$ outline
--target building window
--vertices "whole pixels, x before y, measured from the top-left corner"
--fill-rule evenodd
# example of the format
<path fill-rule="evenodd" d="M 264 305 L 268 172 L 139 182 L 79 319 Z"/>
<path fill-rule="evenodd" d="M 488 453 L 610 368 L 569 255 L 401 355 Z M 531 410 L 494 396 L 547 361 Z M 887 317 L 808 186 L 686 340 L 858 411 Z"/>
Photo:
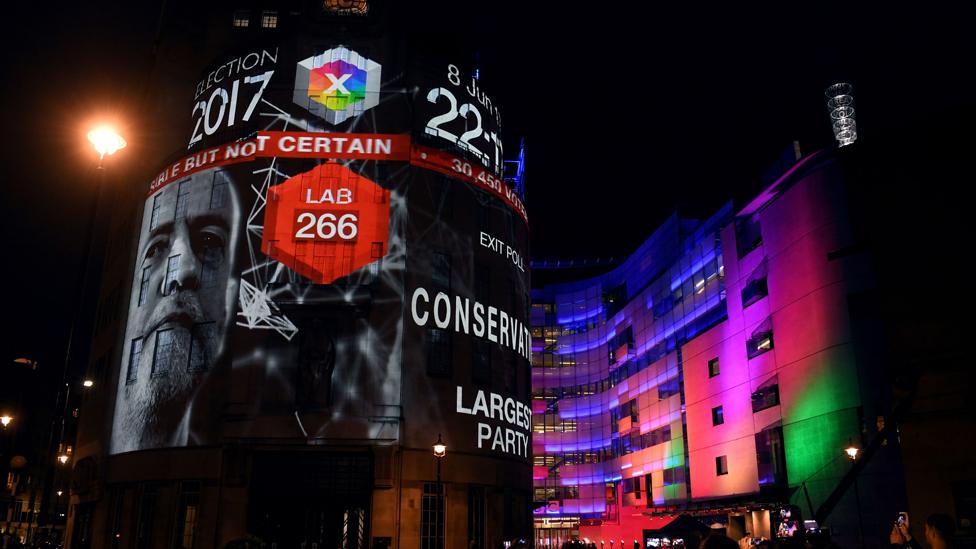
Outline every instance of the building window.
<path fill-rule="evenodd" d="M 767 317 L 765 321 L 754 331 L 746 343 L 747 351 L 747 355 L 749 359 L 754 358 L 771 350 L 774 348 L 772 326 L 771 317 Z"/>
<path fill-rule="evenodd" d="M 168 258 L 167 270 L 164 282 L 163 291 L 163 295 L 170 295 L 175 288 L 180 269 L 181 255 L 176 255 Z"/>
<path fill-rule="evenodd" d="M 450 257 L 446 254 L 434 252 L 431 257 L 431 282 L 434 289 L 441 291 L 449 291 L 451 287 L 451 262 Z"/>
<path fill-rule="evenodd" d="M 727 456 L 717 456 L 715 460 L 716 466 L 716 475 L 719 476 L 728 474 Z"/>
<path fill-rule="evenodd" d="M 768 296 L 767 273 L 767 266 L 765 258 L 749 276 L 741 293 L 742 303 L 742 307 L 745 308 L 767 296 Z"/>
<path fill-rule="evenodd" d="M 223 246 L 212 237 L 209 241 L 204 242 L 204 246 L 201 259 L 200 284 L 201 288 L 211 288 L 215 287 L 217 283 L 219 270 L 223 260 Z"/>
<path fill-rule="evenodd" d="M 443 483 L 424 483 L 421 511 L 421 549 L 444 549 L 444 526 L 445 520 L 443 490 Z"/>
<path fill-rule="evenodd" d="M 146 301 L 148 293 L 149 287 L 149 282 L 151 275 L 151 266 L 143 267 L 141 278 L 139 295 L 138 302 L 138 306 L 143 305 Z"/>
<path fill-rule="evenodd" d="M 735 222 L 736 242 L 737 252 L 740 259 L 753 250 L 759 247 L 762 243 L 761 228 L 758 215 L 754 215 L 744 218 L 737 218 Z"/>
<path fill-rule="evenodd" d="M 750 281 L 741 292 L 742 303 L 743 309 L 758 301 L 764 297 L 768 296 L 767 278 L 762 278 L 754 281 Z"/>
<path fill-rule="evenodd" d="M 158 494 L 158 485 L 154 483 L 147 483 L 143 485 L 142 495 L 139 502 L 138 519 L 136 533 L 137 547 L 149 547 L 151 542 L 154 519 Z"/>
<path fill-rule="evenodd" d="M 263 10 L 262 15 L 261 24 L 262 28 L 277 28 L 278 24 L 278 12 L 271 10 Z"/>
<path fill-rule="evenodd" d="M 194 324 L 191 331 L 191 338 L 190 357 L 188 369 L 191 371 L 200 371 L 208 369 L 211 365 L 216 343 L 216 322 L 208 322 L 206 323 Z"/>
<path fill-rule="evenodd" d="M 720 365 L 719 358 L 716 357 L 708 362 L 708 368 L 709 378 L 716 377 L 720 372 Z"/>
<path fill-rule="evenodd" d="M 449 376 L 451 372 L 451 356 L 452 352 L 451 343 L 451 334 L 444 330 L 433 328 L 427 329 L 427 372 L 429 375 L 442 376 Z"/>
<path fill-rule="evenodd" d="M 683 483 L 685 482 L 686 475 L 684 466 L 679 466 L 666 469 L 663 472 L 664 485 L 666 486 Z"/>
<path fill-rule="evenodd" d="M 473 342 L 472 349 L 473 354 L 472 361 L 472 379 L 473 383 L 481 385 L 489 385 L 491 380 L 491 346 L 489 342 L 480 339 Z"/>
<path fill-rule="evenodd" d="M 151 372 L 152 376 L 164 375 L 168 372 L 171 366 L 173 353 L 175 346 L 175 333 L 173 329 L 167 329 L 157 331 L 156 341 Z"/>
<path fill-rule="evenodd" d="M 227 180 L 222 177 L 219 172 L 214 177 L 211 191 L 210 204 L 210 209 L 216 209 L 223 208 L 226 204 L 227 200 L 228 186 Z"/>
<path fill-rule="evenodd" d="M 247 28 L 250 23 L 249 15 L 250 15 L 248 10 L 236 10 L 233 15 L 232 25 L 236 28 Z"/>
<path fill-rule="evenodd" d="M 160 199 L 163 193 L 159 193 L 154 197 L 153 202 L 150 221 L 150 230 L 154 229 L 157 227 L 159 219 L 159 213 L 162 207 L 162 203 Z"/>
<path fill-rule="evenodd" d="M 130 354 L 126 377 L 126 382 L 129 383 L 133 382 L 137 379 L 139 360 L 140 362 L 143 346 L 143 338 L 136 338 L 131 341 L 130 346 Z"/>
<path fill-rule="evenodd" d="M 774 376 L 773 378 L 762 385 L 751 395 L 752 405 L 753 413 L 773 407 L 780 404 L 779 397 L 778 380 L 778 376 Z"/>
<path fill-rule="evenodd" d="M 486 525 L 486 497 L 485 488 L 482 487 L 470 486 L 468 494 L 468 546 L 480 547 L 485 547 Z"/>
<path fill-rule="evenodd" d="M 197 523 L 200 495 L 200 483 L 195 481 L 185 481 L 181 483 L 179 503 L 177 519 L 177 537 L 179 549 L 193 549 L 196 521 Z"/>
<path fill-rule="evenodd" d="M 724 423 L 724 413 L 723 406 L 719 406 L 712 408 L 712 418 L 713 426 L 717 426 Z"/>
<path fill-rule="evenodd" d="M 666 381 L 658 386 L 658 395 L 659 401 L 680 393 L 680 386 L 678 377 L 673 379 Z"/>
<path fill-rule="evenodd" d="M 783 440 L 783 435 L 781 426 L 770 429 L 765 429 L 755 435 L 757 454 L 758 477 L 760 486 L 786 483 L 786 464 Z"/>
<path fill-rule="evenodd" d="M 175 220 L 185 219 L 187 215 L 191 188 L 188 180 L 179 183 L 177 201 L 175 211 Z"/>
<path fill-rule="evenodd" d="M 641 448 L 646 448 L 658 445 L 671 440 L 671 425 L 666 425 L 666 426 L 659 428 L 641 435 Z"/>

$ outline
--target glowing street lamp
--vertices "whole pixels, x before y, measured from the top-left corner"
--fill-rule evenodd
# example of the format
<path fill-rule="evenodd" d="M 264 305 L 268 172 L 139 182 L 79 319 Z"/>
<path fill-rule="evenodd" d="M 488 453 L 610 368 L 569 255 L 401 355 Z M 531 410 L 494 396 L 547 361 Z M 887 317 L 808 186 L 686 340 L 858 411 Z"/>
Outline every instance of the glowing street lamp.
<path fill-rule="evenodd" d="M 443 442 L 439 433 L 438 437 L 438 441 L 433 445 L 433 452 L 434 456 L 438 458 L 442 458 L 446 456 L 446 446 Z"/>
<path fill-rule="evenodd" d="M 90 388 L 94 386 L 94 381 L 90 379 L 84 379 L 82 383 L 83 387 L 88 388 Z"/>
<path fill-rule="evenodd" d="M 68 462 L 69 458 L 70 457 L 66 454 L 62 454 L 58 456 L 57 460 L 63 465 L 64 465 Z"/>
<path fill-rule="evenodd" d="M 852 461 L 856 460 L 860 450 L 855 446 L 853 444 L 849 444 L 849 445 L 844 451 L 847 455 L 850 460 Z"/>
<path fill-rule="evenodd" d="M 446 454 L 447 448 L 442 439 L 440 434 L 438 434 L 438 440 L 433 446 L 433 454 L 436 460 L 437 492 L 439 514 L 439 518 L 444 516 L 444 507 L 443 490 L 441 480 L 441 463 Z M 446 537 L 446 523 L 443 522 L 443 519 L 439 519 L 442 523 L 438 529 L 438 535 L 440 543 L 439 546 L 443 547 L 443 542 Z"/>
<path fill-rule="evenodd" d="M 111 155 L 127 146 L 126 140 L 119 135 L 115 130 L 108 126 L 99 126 L 89 131 L 87 135 L 88 139 L 100 155 L 98 168 L 101 168 L 102 159 L 107 155 Z"/>
<path fill-rule="evenodd" d="M 5 415 L 0 416 L 0 424 L 2 424 L 2 427 L 5 428 L 13 421 L 13 417 L 5 414 Z"/>

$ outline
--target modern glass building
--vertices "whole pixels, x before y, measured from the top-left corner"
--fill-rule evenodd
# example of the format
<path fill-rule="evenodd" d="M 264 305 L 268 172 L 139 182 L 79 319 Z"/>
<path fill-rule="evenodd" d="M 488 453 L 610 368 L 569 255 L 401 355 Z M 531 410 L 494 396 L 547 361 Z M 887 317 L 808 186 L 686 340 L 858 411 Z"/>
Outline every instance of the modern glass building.
<path fill-rule="evenodd" d="M 773 538 L 818 517 L 837 539 L 857 540 L 859 527 L 875 542 L 903 499 L 901 485 L 890 481 L 888 472 L 898 455 L 877 438 L 889 410 L 872 351 L 871 316 L 859 305 L 858 294 L 872 282 L 864 257 L 852 252 L 842 163 L 833 151 L 804 157 L 742 209 L 726 204 L 705 221 L 670 217 L 628 258 L 604 275 L 532 289 L 533 474 L 537 547 L 557 547 L 571 538 L 588 539 L 601 547 L 695 545 L 687 514 L 702 528 L 719 529 L 736 539 L 746 536 Z M 880 447 L 852 473 L 845 447 L 864 448 L 873 443 Z M 857 519 L 853 479 L 859 479 L 861 507 L 876 509 Z M 533 264 L 536 274 L 547 266 Z"/>

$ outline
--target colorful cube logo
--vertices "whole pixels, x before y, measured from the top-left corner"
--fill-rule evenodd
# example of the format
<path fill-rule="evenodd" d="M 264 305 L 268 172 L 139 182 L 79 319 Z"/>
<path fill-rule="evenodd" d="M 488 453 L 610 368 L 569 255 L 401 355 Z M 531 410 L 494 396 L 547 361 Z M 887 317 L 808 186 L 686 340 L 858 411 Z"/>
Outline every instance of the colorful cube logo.
<path fill-rule="evenodd" d="M 338 124 L 365 111 L 378 104 L 381 80 L 381 65 L 346 48 L 340 46 L 303 60 L 297 64 L 295 85 L 293 98 L 294 102 L 332 124 Z"/>

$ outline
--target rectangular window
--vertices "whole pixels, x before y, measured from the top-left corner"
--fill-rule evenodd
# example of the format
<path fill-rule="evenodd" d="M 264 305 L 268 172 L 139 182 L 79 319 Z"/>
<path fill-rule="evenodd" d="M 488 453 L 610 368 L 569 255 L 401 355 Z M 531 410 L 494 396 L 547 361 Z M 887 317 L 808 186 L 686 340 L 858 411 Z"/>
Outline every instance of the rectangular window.
<path fill-rule="evenodd" d="M 665 486 L 673 485 L 685 482 L 685 468 L 682 466 L 665 469 L 663 472 L 663 482 Z"/>
<path fill-rule="evenodd" d="M 188 210 L 189 198 L 191 189 L 189 180 L 179 183 L 177 200 L 175 212 L 175 219 L 177 220 L 186 218 Z"/>
<path fill-rule="evenodd" d="M 451 372 L 451 357 L 452 353 L 451 344 L 451 334 L 444 330 L 433 328 L 427 328 L 427 371 L 428 375 L 442 376 L 449 376 Z"/>
<path fill-rule="evenodd" d="M 720 425 L 724 423 L 724 415 L 723 406 L 719 406 L 712 408 L 712 418 L 713 426 Z"/>
<path fill-rule="evenodd" d="M 263 10 L 262 15 L 261 24 L 262 28 L 276 28 L 278 25 L 278 12 L 271 10 Z"/>
<path fill-rule="evenodd" d="M 138 300 L 138 306 L 145 304 L 147 297 L 149 289 L 149 283 L 151 276 L 151 267 L 148 266 L 143 268 L 141 277 L 139 297 Z"/>
<path fill-rule="evenodd" d="M 196 523 L 198 519 L 198 513 L 200 497 L 200 483 L 195 481 L 185 481 L 181 483 L 177 520 L 177 540 L 179 549 L 193 549 Z"/>
<path fill-rule="evenodd" d="M 190 357 L 188 369 L 191 371 L 200 371 L 208 369 L 211 365 L 216 343 L 216 322 L 208 322 L 193 325 L 191 333 L 191 338 Z"/>
<path fill-rule="evenodd" d="M 769 351 L 774 348 L 772 333 L 771 331 L 769 332 L 763 332 L 756 334 L 747 341 L 747 354 L 749 359 L 752 359 Z"/>
<path fill-rule="evenodd" d="M 443 491 L 443 483 L 424 483 L 421 510 L 421 524 L 420 533 L 421 549 L 444 549 L 444 529 L 445 519 Z"/>
<path fill-rule="evenodd" d="M 474 547 L 485 547 L 486 525 L 486 499 L 485 488 L 481 487 L 471 486 L 468 493 L 468 535 L 469 543 L 474 542 Z"/>
<path fill-rule="evenodd" d="M 727 456 L 717 456 L 715 460 L 716 466 L 716 475 L 719 476 L 728 474 Z"/>
<path fill-rule="evenodd" d="M 716 357 L 708 362 L 708 368 L 709 378 L 716 377 L 720 372 L 720 365 L 719 358 Z"/>
<path fill-rule="evenodd" d="M 758 216 L 755 214 L 751 216 L 743 218 L 737 218 L 735 222 L 736 242 L 737 252 L 740 259 L 748 253 L 761 245 L 762 241 L 761 228 Z"/>
<path fill-rule="evenodd" d="M 782 484 L 786 482 L 786 466 L 782 428 L 777 427 L 766 429 L 756 434 L 755 438 L 757 453 L 758 478 L 760 486 Z"/>
<path fill-rule="evenodd" d="M 491 380 L 491 344 L 487 341 L 478 339 L 473 342 L 472 347 L 473 356 L 472 359 L 472 379 L 473 383 L 481 385 L 489 385 Z"/>
<path fill-rule="evenodd" d="M 131 341 L 130 346 L 130 354 L 128 367 L 126 377 L 126 382 L 129 383 L 133 382 L 137 379 L 139 362 L 141 358 L 143 343 L 143 338 L 136 338 Z"/>
<path fill-rule="evenodd" d="M 741 293 L 742 303 L 743 309 L 754 303 L 760 300 L 764 297 L 768 296 L 767 278 L 762 278 L 748 282 Z"/>
<path fill-rule="evenodd" d="M 139 503 L 137 528 L 136 531 L 136 547 L 149 547 L 151 543 L 153 525 L 158 495 L 158 485 L 154 483 L 147 483 L 143 485 L 142 494 Z"/>
<path fill-rule="evenodd" d="M 175 288 L 176 282 L 179 275 L 181 256 L 176 254 L 168 259 L 166 276 L 165 277 L 163 289 L 163 295 L 170 295 Z"/>
<path fill-rule="evenodd" d="M 210 204 L 210 209 L 217 209 L 222 208 L 226 205 L 228 188 L 227 180 L 223 177 L 219 176 L 219 171 L 214 177 L 211 193 Z"/>
<path fill-rule="evenodd" d="M 772 321 L 771 317 L 767 317 L 752 333 L 750 337 L 746 342 L 747 351 L 747 355 L 750 360 L 774 348 L 773 339 Z"/>
<path fill-rule="evenodd" d="M 249 17 L 249 10 L 236 10 L 233 15 L 233 19 L 232 21 L 233 27 L 240 28 L 247 28 L 250 22 Z"/>
<path fill-rule="evenodd" d="M 156 228 L 158 224 L 159 219 L 159 215 L 162 205 L 162 203 L 160 199 L 163 193 L 159 193 L 154 197 L 153 202 L 150 221 L 150 231 Z"/>
<path fill-rule="evenodd" d="M 776 406 L 780 404 L 779 397 L 778 376 L 774 376 L 770 381 L 768 381 L 761 386 L 751 395 L 752 409 L 754 413 Z"/>
<path fill-rule="evenodd" d="M 663 383 L 658 386 L 658 396 L 659 400 L 663 400 L 669 397 L 680 393 L 680 383 L 678 378 L 674 378 Z"/>
<path fill-rule="evenodd" d="M 175 331 L 171 329 L 157 331 L 156 343 L 154 351 L 151 373 L 152 376 L 160 375 L 164 375 L 169 371 L 173 361 L 172 358 L 175 347 Z"/>
<path fill-rule="evenodd" d="M 434 289 L 441 291 L 449 291 L 451 287 L 451 263 L 450 256 L 442 253 L 434 252 L 431 257 L 431 282 Z"/>
<path fill-rule="evenodd" d="M 223 247 L 219 245 L 207 245 L 203 250 L 201 261 L 200 282 L 201 288 L 212 288 L 216 286 L 217 281 L 220 268 L 223 261 Z"/>

